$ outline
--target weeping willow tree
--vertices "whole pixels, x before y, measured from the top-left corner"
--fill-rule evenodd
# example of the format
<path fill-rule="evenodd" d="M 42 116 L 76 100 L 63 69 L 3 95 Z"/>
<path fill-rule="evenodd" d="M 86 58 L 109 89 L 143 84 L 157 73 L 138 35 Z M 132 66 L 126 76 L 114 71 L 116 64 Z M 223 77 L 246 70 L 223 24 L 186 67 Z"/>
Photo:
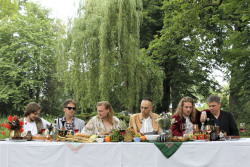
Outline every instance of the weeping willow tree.
<path fill-rule="evenodd" d="M 138 109 L 141 98 L 148 96 L 152 97 L 156 103 L 160 102 L 162 95 L 162 88 L 163 74 L 154 61 L 147 57 L 143 56 L 139 49 L 139 34 L 141 18 L 142 4 L 142 0 L 84 0 L 80 5 L 78 18 L 75 18 L 73 22 L 69 27 L 66 38 L 62 40 L 61 44 L 58 50 L 58 62 L 61 79 L 64 80 L 68 92 L 72 92 L 73 96 L 81 106 L 82 110 L 95 107 L 97 101 L 105 100 L 110 102 L 116 111 L 127 110 L 134 112 Z"/>

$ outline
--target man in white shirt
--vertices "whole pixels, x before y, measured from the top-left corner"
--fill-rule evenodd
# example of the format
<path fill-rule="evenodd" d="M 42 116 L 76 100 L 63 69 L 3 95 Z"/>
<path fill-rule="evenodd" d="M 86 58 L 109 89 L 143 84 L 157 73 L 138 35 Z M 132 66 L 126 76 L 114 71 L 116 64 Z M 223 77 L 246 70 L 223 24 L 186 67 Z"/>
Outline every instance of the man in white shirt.
<path fill-rule="evenodd" d="M 141 103 L 141 111 L 140 113 L 131 115 L 130 118 L 129 126 L 133 128 L 135 132 L 145 133 L 149 133 L 153 132 L 158 133 L 160 129 L 160 127 L 157 121 L 158 115 L 152 112 L 153 107 L 152 106 L 152 100 L 149 98 L 144 98 Z"/>
<path fill-rule="evenodd" d="M 42 118 L 39 118 L 39 115 L 41 110 L 41 106 L 38 104 L 34 102 L 32 102 L 27 105 L 24 115 L 25 116 L 23 122 L 24 122 L 23 127 L 24 130 L 23 135 L 25 135 L 30 130 L 32 135 L 42 134 L 43 128 L 44 130 L 48 127 L 45 126 L 48 125 L 52 124 Z"/>

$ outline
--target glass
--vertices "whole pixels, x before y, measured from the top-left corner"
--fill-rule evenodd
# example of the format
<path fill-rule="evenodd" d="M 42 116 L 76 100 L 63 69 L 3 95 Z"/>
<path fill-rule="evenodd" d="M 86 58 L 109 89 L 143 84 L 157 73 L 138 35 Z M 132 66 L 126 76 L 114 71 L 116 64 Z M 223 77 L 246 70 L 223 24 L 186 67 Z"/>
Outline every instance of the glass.
<path fill-rule="evenodd" d="M 193 131 L 195 131 L 199 130 L 198 124 L 193 124 Z"/>
<path fill-rule="evenodd" d="M 245 123 L 240 123 L 240 130 L 241 132 L 245 132 L 246 130 L 246 128 Z"/>
<path fill-rule="evenodd" d="M 79 129 L 75 129 L 74 127 L 74 132 L 77 133 L 79 132 Z"/>
<path fill-rule="evenodd" d="M 40 130 L 42 131 L 43 135 L 44 134 L 46 129 L 44 128 Z"/>
<path fill-rule="evenodd" d="M 181 123 L 180 128 L 180 130 L 182 131 L 183 135 L 186 130 L 186 123 Z"/>
<path fill-rule="evenodd" d="M 206 125 L 205 127 L 205 131 L 209 134 L 210 134 L 212 130 L 211 125 Z"/>

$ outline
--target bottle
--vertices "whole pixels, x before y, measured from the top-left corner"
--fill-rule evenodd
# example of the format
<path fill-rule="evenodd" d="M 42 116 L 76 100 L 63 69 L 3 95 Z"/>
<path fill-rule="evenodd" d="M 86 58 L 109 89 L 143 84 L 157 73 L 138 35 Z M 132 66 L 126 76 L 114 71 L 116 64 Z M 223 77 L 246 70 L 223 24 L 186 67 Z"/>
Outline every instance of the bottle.
<path fill-rule="evenodd" d="M 214 126 L 212 124 L 212 130 L 210 134 L 210 141 L 216 141 L 217 139 L 217 134 Z"/>
<path fill-rule="evenodd" d="M 210 118 L 207 118 L 206 125 L 211 125 Z"/>
<path fill-rule="evenodd" d="M 32 140 L 32 136 L 31 131 L 28 131 L 26 137 L 27 141 L 31 141 Z"/>
<path fill-rule="evenodd" d="M 52 136 L 53 134 L 53 141 L 56 141 L 58 134 L 57 120 L 54 120 L 54 125 L 53 132 Z"/>

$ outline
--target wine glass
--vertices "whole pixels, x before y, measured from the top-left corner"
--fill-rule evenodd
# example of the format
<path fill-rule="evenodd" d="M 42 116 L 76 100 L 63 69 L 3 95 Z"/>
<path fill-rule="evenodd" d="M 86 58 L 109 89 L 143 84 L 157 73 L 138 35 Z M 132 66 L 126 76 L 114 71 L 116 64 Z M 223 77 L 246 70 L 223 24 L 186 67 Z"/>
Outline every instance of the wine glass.
<path fill-rule="evenodd" d="M 45 135 L 45 130 L 47 129 L 43 128 L 40 130 L 42 131 L 42 135 Z"/>
<path fill-rule="evenodd" d="M 74 128 L 74 132 L 77 133 L 79 132 L 79 129 Z"/>
<path fill-rule="evenodd" d="M 210 134 L 212 130 L 211 125 L 206 125 L 205 127 L 205 131 L 209 134 Z"/>
<path fill-rule="evenodd" d="M 186 123 L 181 123 L 180 128 L 180 130 L 182 131 L 183 135 L 186 130 Z"/>
<path fill-rule="evenodd" d="M 195 132 L 199 130 L 198 124 L 193 124 L 193 131 Z"/>
<path fill-rule="evenodd" d="M 246 128 L 245 123 L 240 123 L 240 128 L 241 132 L 245 132 L 246 130 Z"/>

